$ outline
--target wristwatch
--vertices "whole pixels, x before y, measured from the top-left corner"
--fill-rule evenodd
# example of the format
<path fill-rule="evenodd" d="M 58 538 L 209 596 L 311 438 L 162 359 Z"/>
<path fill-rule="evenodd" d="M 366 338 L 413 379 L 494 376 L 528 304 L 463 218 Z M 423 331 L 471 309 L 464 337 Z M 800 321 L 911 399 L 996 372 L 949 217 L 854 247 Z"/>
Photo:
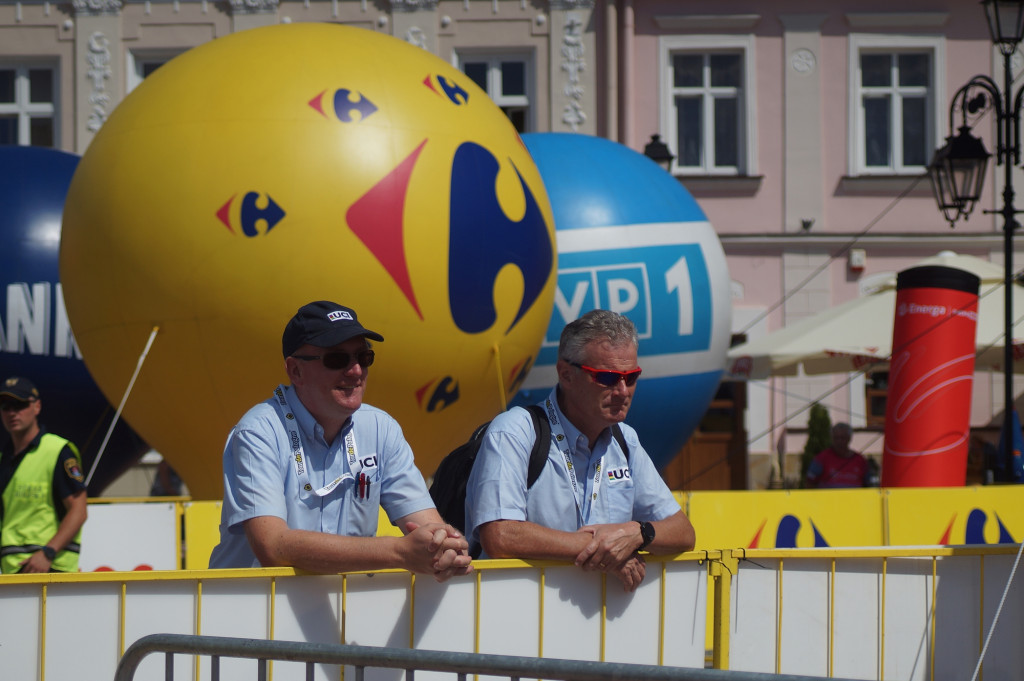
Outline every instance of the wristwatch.
<path fill-rule="evenodd" d="M 46 558 L 51 562 L 55 561 L 56 555 L 56 551 L 51 547 L 47 545 L 41 546 L 41 550 Z"/>
<path fill-rule="evenodd" d="M 644 550 L 655 538 L 655 529 L 651 522 L 643 521 L 635 521 L 639 523 L 642 539 L 642 543 L 637 550 Z"/>

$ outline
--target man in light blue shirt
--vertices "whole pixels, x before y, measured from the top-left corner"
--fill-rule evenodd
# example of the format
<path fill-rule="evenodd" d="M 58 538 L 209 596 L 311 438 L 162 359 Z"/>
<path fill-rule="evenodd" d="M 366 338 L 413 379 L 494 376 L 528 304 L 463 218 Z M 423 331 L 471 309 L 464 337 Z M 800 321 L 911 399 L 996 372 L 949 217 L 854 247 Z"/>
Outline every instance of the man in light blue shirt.
<path fill-rule="evenodd" d="M 272 398 L 250 409 L 231 432 L 224 451 L 224 496 L 220 542 L 211 555 L 210 568 L 290 566 L 321 573 L 397 568 L 433 575 L 439 581 L 471 571 L 467 541 L 438 515 L 398 423 L 383 411 L 362 402 L 369 370 L 375 356 L 368 340 L 383 341 L 382 336 L 361 326 L 353 310 L 325 300 L 303 305 L 288 324 L 282 337 L 285 366 L 291 385 L 277 387 Z M 404 537 L 376 537 L 379 506 L 404 533 Z"/>
<path fill-rule="evenodd" d="M 553 436 L 544 470 L 531 488 L 526 489 L 529 455 L 536 435 L 529 412 L 516 407 L 495 418 L 487 429 L 467 485 L 466 528 L 471 542 L 482 545 L 483 557 L 570 560 L 585 570 L 601 570 L 619 579 L 627 592 L 635 589 L 645 576 L 645 564 L 639 552 L 676 553 L 693 549 L 695 542 L 694 529 L 658 473 L 632 428 L 624 423 L 641 369 L 637 365 L 638 337 L 630 319 L 607 310 L 594 310 L 566 326 L 561 335 L 557 365 L 558 383 L 544 403 Z M 619 428 L 629 453 L 623 452 L 614 430 Z"/>

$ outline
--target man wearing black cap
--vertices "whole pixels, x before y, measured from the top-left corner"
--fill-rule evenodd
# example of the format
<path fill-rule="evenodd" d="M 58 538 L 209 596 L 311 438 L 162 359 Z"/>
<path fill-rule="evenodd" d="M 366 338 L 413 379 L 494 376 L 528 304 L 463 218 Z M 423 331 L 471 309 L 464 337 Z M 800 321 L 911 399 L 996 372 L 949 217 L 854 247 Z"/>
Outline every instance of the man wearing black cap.
<path fill-rule="evenodd" d="M 72 443 L 56 435 L 45 432 L 38 419 L 41 408 L 39 392 L 29 380 L 17 376 L 5 380 L 0 387 L 0 418 L 11 439 L 0 452 L 0 573 L 78 572 L 80 532 L 87 516 L 86 488 L 78 451 Z"/>
<path fill-rule="evenodd" d="M 387 413 L 362 402 L 369 368 L 376 358 L 369 341 L 383 342 L 382 336 L 361 326 L 354 310 L 325 300 L 304 305 L 287 324 L 281 342 L 290 386 L 278 386 L 273 397 L 251 409 L 230 433 L 224 454 L 224 499 L 220 529 L 221 539 L 210 558 L 210 568 L 290 566 L 321 573 L 396 568 L 432 575 L 439 581 L 471 571 L 467 541 L 438 515 L 400 427 Z M 406 534 L 402 537 L 376 537 L 379 505 L 383 507 L 392 521 Z"/>

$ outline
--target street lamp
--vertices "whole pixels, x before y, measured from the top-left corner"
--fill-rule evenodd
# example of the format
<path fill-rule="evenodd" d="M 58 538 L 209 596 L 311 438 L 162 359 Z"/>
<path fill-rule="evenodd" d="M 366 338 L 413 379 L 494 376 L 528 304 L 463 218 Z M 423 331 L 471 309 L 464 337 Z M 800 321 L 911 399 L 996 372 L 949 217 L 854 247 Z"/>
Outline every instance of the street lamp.
<path fill-rule="evenodd" d="M 1017 227 L 1013 185 L 1013 167 L 1020 163 L 1020 123 L 1024 86 L 1012 94 L 1012 57 L 1024 36 L 1024 0 L 982 0 L 992 41 L 998 47 L 1003 59 L 1003 89 L 988 75 L 977 75 L 955 93 L 949 108 L 951 132 L 958 110 L 962 119 L 956 135 L 947 137 L 946 144 L 936 152 L 928 169 L 939 208 L 953 227 L 958 219 L 968 217 L 980 197 L 988 160 L 990 156 L 980 139 L 971 135 L 968 120 L 991 108 L 995 110 L 997 122 L 996 164 L 1004 167 L 1003 205 L 999 211 L 983 211 L 1003 215 L 1005 284 L 1004 335 L 1004 390 L 1005 412 L 1002 432 L 1004 465 L 1010 466 L 1012 462 L 1013 435 L 1012 431 L 1013 389 L 1013 232 Z"/>
<path fill-rule="evenodd" d="M 644 151 L 644 155 L 656 162 L 666 171 L 670 171 L 672 163 L 675 157 L 664 142 L 660 138 L 660 134 L 652 134 L 651 139 L 645 146 Z"/>
<path fill-rule="evenodd" d="M 981 140 L 971 135 L 969 126 L 963 125 L 956 136 L 946 137 L 947 143 L 934 154 L 929 170 L 935 196 L 940 208 L 952 227 L 959 218 L 965 218 L 971 213 L 981 194 L 987 163 L 991 155 L 985 148 Z"/>

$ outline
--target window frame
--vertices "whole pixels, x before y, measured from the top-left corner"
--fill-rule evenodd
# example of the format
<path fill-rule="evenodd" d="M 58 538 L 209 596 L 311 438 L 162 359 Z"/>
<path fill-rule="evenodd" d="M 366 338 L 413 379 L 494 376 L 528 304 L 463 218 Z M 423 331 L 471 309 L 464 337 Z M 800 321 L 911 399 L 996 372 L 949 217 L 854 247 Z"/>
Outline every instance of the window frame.
<path fill-rule="evenodd" d="M 462 72 L 466 62 L 487 62 L 487 94 L 498 107 L 524 108 L 525 112 L 523 133 L 536 132 L 536 85 L 535 62 L 533 50 L 529 48 L 506 48 L 490 50 L 471 48 L 455 48 L 453 56 L 453 65 Z M 500 94 L 501 80 L 501 63 L 503 62 L 518 61 L 524 63 L 524 95 L 508 95 Z"/>
<path fill-rule="evenodd" d="M 31 142 L 31 120 L 35 118 L 49 118 L 52 125 L 52 146 L 43 148 L 61 149 L 60 93 L 61 75 L 59 59 L 16 59 L 0 58 L 0 69 L 15 71 L 14 95 L 15 101 L 11 103 L 0 103 L 0 115 L 17 115 L 17 146 L 33 146 Z M 29 70 L 49 70 L 52 74 L 51 101 L 47 103 L 30 102 Z"/>
<path fill-rule="evenodd" d="M 925 171 L 932 152 L 939 147 L 945 127 L 945 37 L 941 35 L 912 35 L 850 34 L 848 45 L 848 175 L 853 176 L 904 176 L 919 175 Z M 926 97 L 926 107 L 931 109 L 924 114 L 930 129 L 925 129 L 926 149 L 926 165 L 908 166 L 891 159 L 888 167 L 868 166 L 866 156 L 866 123 L 863 104 L 864 89 L 861 84 L 861 56 L 865 53 L 882 53 L 891 55 L 901 53 L 931 53 L 931 85 Z M 892 151 L 901 145 L 902 138 L 902 125 L 898 130 L 894 124 L 890 141 Z M 892 107 L 890 107 L 890 123 L 896 123 L 891 117 Z M 896 83 L 889 88 L 899 88 Z"/>
<path fill-rule="evenodd" d="M 143 69 L 147 64 L 161 62 L 160 66 L 187 51 L 189 47 L 181 48 L 127 50 L 125 93 L 127 94 L 136 88 L 144 79 Z"/>
<path fill-rule="evenodd" d="M 659 41 L 659 127 L 662 138 L 676 157 L 672 163 L 671 172 L 677 175 L 727 177 L 749 177 L 757 174 L 757 145 L 755 108 L 756 102 L 756 72 L 754 35 L 682 35 L 660 36 Z M 715 53 L 740 53 L 743 67 L 742 84 L 738 97 L 739 101 L 738 114 L 742 119 L 738 126 L 737 155 L 738 162 L 735 168 L 710 166 L 707 161 L 699 168 L 678 165 L 679 145 L 674 97 L 672 58 L 676 54 L 684 53 L 705 55 Z M 713 154 L 704 154 L 706 160 L 712 158 Z"/>

